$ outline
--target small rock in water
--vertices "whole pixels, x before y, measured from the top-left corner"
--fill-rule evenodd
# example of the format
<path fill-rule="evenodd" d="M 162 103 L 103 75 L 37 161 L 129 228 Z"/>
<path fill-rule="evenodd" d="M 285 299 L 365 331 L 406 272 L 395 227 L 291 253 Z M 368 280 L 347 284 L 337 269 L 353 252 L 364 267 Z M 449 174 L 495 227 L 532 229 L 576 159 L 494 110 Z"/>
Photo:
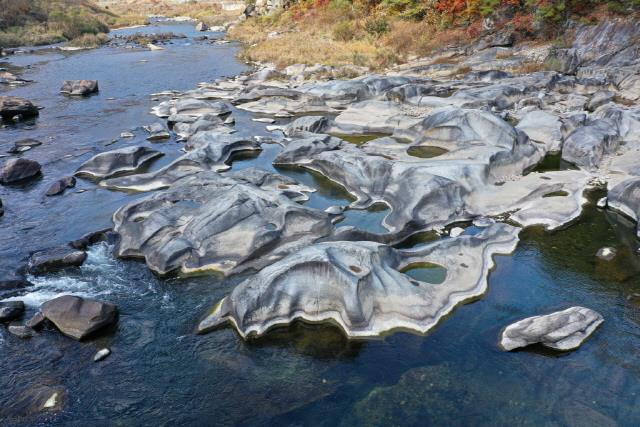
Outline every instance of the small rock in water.
<path fill-rule="evenodd" d="M 112 304 L 95 300 L 68 295 L 64 295 L 44 303 L 41 308 L 43 315 L 57 327 L 63 334 L 68 336 L 77 340 L 81 340 L 101 329 L 117 322 L 118 310 L 116 306 Z"/>
<path fill-rule="evenodd" d="M 95 361 L 93 362 L 97 362 L 102 360 L 109 356 L 111 353 L 110 349 L 106 348 L 99 350 L 95 355 L 93 360 Z"/>
<path fill-rule="evenodd" d="M 165 50 L 164 47 L 160 46 L 150 43 L 146 46 L 152 51 L 158 51 Z"/>
<path fill-rule="evenodd" d="M 606 261 L 610 261 L 615 258 L 617 254 L 617 250 L 615 248 L 609 247 L 604 247 L 600 249 L 599 249 L 596 255 L 598 258 Z"/>
<path fill-rule="evenodd" d="M 146 140 L 153 141 L 161 140 L 170 138 L 170 134 L 167 129 L 163 123 L 155 123 L 144 127 L 145 130 L 150 134 Z"/>
<path fill-rule="evenodd" d="M 600 198 L 597 202 L 597 207 L 600 208 L 606 208 L 607 206 L 608 201 L 607 197 L 602 197 L 604 198 Z"/>
<path fill-rule="evenodd" d="M 604 320 L 599 313 L 584 307 L 572 307 L 566 310 L 544 315 L 527 318 L 510 325 L 503 331 L 500 342 L 500 347 L 507 351 L 537 343 L 553 349 L 565 351 L 576 349 L 587 339 Z"/>
<path fill-rule="evenodd" d="M 49 409 L 54 408 L 57 406 L 58 400 L 58 394 L 59 393 L 55 392 L 47 399 L 43 406 L 43 409 Z"/>
<path fill-rule="evenodd" d="M 87 256 L 86 252 L 74 249 L 69 246 L 62 246 L 35 252 L 30 256 L 27 266 L 27 269 L 30 274 L 39 275 L 57 271 L 69 267 L 76 267 L 83 264 Z"/>
<path fill-rule="evenodd" d="M 22 325 L 11 325 L 8 327 L 8 331 L 12 334 L 18 337 L 23 339 L 27 339 L 33 337 L 35 334 L 34 330 L 26 326 Z"/>
<path fill-rule="evenodd" d="M 53 196 L 61 194 L 68 188 L 73 188 L 76 184 L 76 180 L 74 176 L 69 176 L 60 179 L 52 184 L 46 192 L 46 196 Z"/>
<path fill-rule="evenodd" d="M 121 138 L 133 138 L 135 135 L 131 132 L 122 132 L 120 135 Z"/>
<path fill-rule="evenodd" d="M 25 309 L 24 303 L 21 301 L 7 301 L 5 302 L 0 302 L 0 322 L 4 322 L 13 320 L 21 316 Z"/>
<path fill-rule="evenodd" d="M 335 205 L 336 206 L 331 206 L 325 209 L 325 212 L 331 215 L 339 215 L 343 213 L 345 209 L 343 206 L 339 206 Z"/>
<path fill-rule="evenodd" d="M 18 154 L 29 150 L 33 148 L 42 144 L 40 141 L 33 139 L 22 139 L 24 140 L 15 141 L 13 147 L 7 153 L 14 154 Z"/>
<path fill-rule="evenodd" d="M 459 227 L 455 227 L 451 229 L 449 233 L 450 237 L 457 237 L 464 233 L 465 230 L 463 228 Z"/>
<path fill-rule="evenodd" d="M 209 30 L 209 26 L 203 22 L 201 21 L 196 25 L 195 29 L 196 31 L 200 31 L 201 32 Z"/>
<path fill-rule="evenodd" d="M 61 93 L 74 96 L 86 96 L 99 91 L 98 81 L 94 80 L 68 80 L 64 82 L 62 87 L 60 90 Z"/>
<path fill-rule="evenodd" d="M 492 218 L 482 217 L 473 220 L 473 225 L 476 227 L 481 228 L 485 228 L 490 226 L 494 224 L 496 222 Z"/>
<path fill-rule="evenodd" d="M 253 118 L 252 121 L 256 122 L 272 124 L 273 123 L 275 123 L 275 120 L 270 118 Z"/>

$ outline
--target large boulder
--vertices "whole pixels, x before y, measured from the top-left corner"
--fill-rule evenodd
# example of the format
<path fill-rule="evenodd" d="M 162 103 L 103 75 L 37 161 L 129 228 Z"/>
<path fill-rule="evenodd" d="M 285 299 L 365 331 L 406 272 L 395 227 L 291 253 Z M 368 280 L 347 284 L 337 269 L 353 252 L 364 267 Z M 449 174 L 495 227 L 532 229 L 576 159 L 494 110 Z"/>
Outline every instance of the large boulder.
<path fill-rule="evenodd" d="M 553 349 L 565 351 L 576 349 L 587 339 L 604 320 L 600 314 L 590 309 L 582 307 L 572 307 L 565 310 L 545 315 L 527 318 L 507 326 L 503 332 L 499 343 L 501 348 L 508 351 L 538 343 Z"/>
<path fill-rule="evenodd" d="M 41 174 L 41 165 L 35 161 L 22 158 L 13 158 L 6 161 L 0 169 L 0 184 L 10 184 L 34 178 Z"/>
<path fill-rule="evenodd" d="M 616 185 L 608 192 L 607 199 L 607 206 L 612 209 L 622 213 L 637 222 L 640 218 L 640 178 L 634 177 L 623 181 Z M 640 228 L 637 228 L 637 233 L 640 237 Z"/>
<path fill-rule="evenodd" d="M 248 268 L 260 268 L 330 233 L 331 224 L 327 213 L 304 207 L 290 198 L 298 199 L 311 189 L 291 183 L 291 179 L 277 179 L 278 175 L 270 174 L 270 180 L 248 170 L 224 177 L 214 172 L 205 171 L 185 176 L 173 182 L 168 189 L 129 203 L 118 210 L 113 216 L 114 230 L 121 238 L 116 250 L 117 256 L 144 258 L 151 269 L 162 275 L 177 269 L 185 273 L 211 270 L 227 274 L 237 273 Z"/>
<path fill-rule="evenodd" d="M 226 322 L 231 323 L 243 337 L 264 335 L 271 327 L 288 324 L 299 319 L 311 322 L 328 322 L 338 324 L 349 338 L 369 338 L 400 329 L 426 333 L 459 304 L 483 294 L 486 290 L 488 273 L 493 264 L 492 255 L 511 253 L 517 245 L 519 229 L 503 224 L 496 224 L 473 236 L 463 236 L 439 241 L 415 250 L 402 251 L 383 244 L 365 241 L 355 242 L 344 241 L 319 243 L 303 248 L 262 270 L 239 285 L 226 297 L 216 304 L 215 308 L 199 325 L 198 332 L 206 332 Z M 411 276 L 411 269 L 427 270 L 421 280 Z M 433 269 L 440 275 L 429 274 Z"/>
<path fill-rule="evenodd" d="M 142 168 L 151 161 L 159 157 L 163 156 L 163 153 L 149 148 L 140 146 L 141 147 L 129 147 L 98 154 L 81 165 L 78 169 L 75 174 L 79 176 L 89 177 L 99 179 L 103 179 L 129 173 L 134 173 Z"/>
<path fill-rule="evenodd" d="M 552 152 L 557 152 L 561 150 L 562 144 L 562 131 L 561 133 L 562 123 L 558 116 L 542 110 L 535 110 L 524 115 L 517 125 L 516 128 L 524 132 L 531 140 L 544 145 L 547 151 Z"/>
<path fill-rule="evenodd" d="M 35 252 L 31 255 L 27 264 L 27 270 L 30 274 L 37 275 L 41 275 L 61 270 L 70 267 L 77 267 L 83 264 L 87 256 L 86 252 L 74 249 L 69 246 L 62 246 Z"/>
<path fill-rule="evenodd" d="M 584 126 L 579 127 L 575 130 L 565 139 L 562 150 L 562 159 L 587 170 L 594 171 L 599 167 L 605 155 L 613 153 L 617 149 L 619 142 L 619 135 L 616 126 L 610 120 L 602 119 L 598 119 Z"/>
<path fill-rule="evenodd" d="M 117 321 L 118 314 L 118 310 L 116 306 L 112 304 L 95 300 L 82 298 L 77 296 L 65 295 L 46 302 L 41 307 L 42 314 L 50 321 L 64 334 L 77 340 L 81 340 L 87 337 L 103 328 L 113 324 Z"/>
<path fill-rule="evenodd" d="M 74 96 L 86 96 L 94 93 L 99 92 L 98 81 L 94 80 L 66 80 L 63 84 L 60 90 L 61 93 Z"/>
<path fill-rule="evenodd" d="M 0 96 L 0 118 L 6 120 L 10 120 L 17 116 L 21 116 L 25 118 L 37 116 L 39 113 L 39 108 L 26 99 L 9 96 Z"/>

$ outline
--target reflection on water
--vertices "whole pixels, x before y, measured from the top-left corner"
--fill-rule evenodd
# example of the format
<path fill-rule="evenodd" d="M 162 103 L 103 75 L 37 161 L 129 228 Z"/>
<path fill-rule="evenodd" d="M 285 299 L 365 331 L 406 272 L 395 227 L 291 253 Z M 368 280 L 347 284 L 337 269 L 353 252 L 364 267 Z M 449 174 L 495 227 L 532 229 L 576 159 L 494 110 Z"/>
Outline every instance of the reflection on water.
<path fill-rule="evenodd" d="M 64 292 L 101 298 L 117 304 L 122 312 L 117 326 L 94 340 L 79 343 L 46 329 L 30 340 L 21 340 L 0 329 L 0 417 L 5 425 L 137 425 L 141 423 L 161 425 L 247 425 L 634 425 L 640 424 L 640 363 L 636 354 L 640 345 L 640 272 L 634 226 L 621 216 L 588 207 L 580 220 L 565 230 L 551 233 L 534 228 L 521 232 L 521 243 L 513 255 L 497 257 L 485 298 L 460 308 L 425 337 L 401 332 L 376 341 L 350 341 L 334 326 L 298 323 L 245 342 L 229 327 L 202 336 L 194 334 L 195 325 L 213 304 L 232 290 L 244 277 L 225 279 L 215 276 L 158 279 L 139 261 L 114 260 L 109 245 L 94 246 L 84 267 L 43 278 L 32 278 L 35 286 L 17 292 L 10 297 L 27 301 L 29 317 L 40 302 Z M 0 272 L 11 273 L 30 250 L 67 241 L 110 224 L 112 210 L 136 195 L 106 191 L 80 179 L 77 188 L 56 199 L 41 195 L 52 180 L 71 173 L 92 153 L 105 150 L 104 144 L 125 131 L 150 122 L 148 93 L 171 88 L 192 88 L 196 81 L 238 72 L 243 68 L 232 59 L 234 49 L 208 45 L 170 46 L 166 52 L 123 52 L 109 48 L 47 60 L 25 73 L 38 83 L 11 91 L 46 106 L 33 131 L 19 128 L 0 129 L 2 151 L 14 140 L 32 136 L 44 142 L 24 156 L 44 162 L 43 180 L 22 188 L 0 187 L 0 195 L 7 210 L 0 222 Z M 584 305 L 602 313 L 606 323 L 577 351 L 560 356 L 530 349 L 511 353 L 500 352 L 496 344 L 501 329 L 513 321 L 573 305 Z M 318 190 L 307 204 L 320 208 L 348 204 L 354 199 L 340 187 L 308 171 L 278 169 Z M 96 77 L 106 84 L 100 95 L 84 100 L 73 100 L 55 95 L 62 78 Z M 260 156 L 238 160 L 232 170 L 258 165 L 273 171 L 271 162 L 281 147 L 267 144 Z M 38 411 L 37 397 L 59 391 L 65 411 L 50 413 Z M 265 128 L 250 121 L 249 114 L 233 110 L 241 133 L 258 134 Z M 386 211 L 347 211 L 345 220 L 361 226 Z M 616 247 L 619 255 L 608 263 L 594 257 L 602 246 Z M 163 162 L 178 155 L 178 146 L 173 140 L 153 146 L 167 153 Z M 96 350 L 110 347 L 113 354 L 99 364 L 91 361 Z M 134 139 L 115 143 L 112 149 L 144 142 L 144 134 L 136 130 Z M 434 235 L 417 235 L 401 246 L 412 247 L 432 240 Z M 186 58 L 189 67 L 174 62 L 178 56 Z M 433 275 L 444 268 L 414 272 Z M 149 63 L 138 65 L 138 57 L 149 57 Z M 64 156 L 88 150 L 78 158 Z"/>

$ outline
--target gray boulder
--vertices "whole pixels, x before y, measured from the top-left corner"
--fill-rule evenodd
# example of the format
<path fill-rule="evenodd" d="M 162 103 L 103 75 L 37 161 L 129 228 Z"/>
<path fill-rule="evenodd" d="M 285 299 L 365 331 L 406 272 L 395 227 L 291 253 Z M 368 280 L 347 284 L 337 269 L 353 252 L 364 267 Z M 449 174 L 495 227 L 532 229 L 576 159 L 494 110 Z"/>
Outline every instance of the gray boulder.
<path fill-rule="evenodd" d="M 6 120 L 11 120 L 16 116 L 21 116 L 25 118 L 37 116 L 39 115 L 39 108 L 26 99 L 9 96 L 0 96 L 0 118 Z"/>
<path fill-rule="evenodd" d="M 145 147 L 129 147 L 98 154 L 81 165 L 78 169 L 75 174 L 79 176 L 101 179 L 108 178 L 123 174 L 134 173 L 138 171 L 153 160 L 164 155 L 162 152 Z"/>
<path fill-rule="evenodd" d="M 8 301 L 4 302 L 0 302 L 0 322 L 5 322 L 13 320 L 18 318 L 24 313 L 25 307 L 24 303 L 21 301 Z"/>
<path fill-rule="evenodd" d="M 207 31 L 209 30 L 209 26 L 203 22 L 201 20 L 200 23 L 199 21 L 195 27 L 195 30 L 201 32 Z"/>
<path fill-rule="evenodd" d="M 20 158 L 14 158 L 6 161 L 0 169 L 0 184 L 10 184 L 34 178 L 41 174 L 41 165 L 36 161 Z"/>
<path fill-rule="evenodd" d="M 74 96 L 86 96 L 95 93 L 99 92 L 98 81 L 94 80 L 66 80 L 63 84 L 60 90 L 61 93 Z"/>
<path fill-rule="evenodd" d="M 77 250 L 67 246 L 62 246 L 36 252 L 31 255 L 27 264 L 27 270 L 30 274 L 37 275 L 41 275 L 58 271 L 66 268 L 82 266 L 87 256 L 86 252 Z"/>
<path fill-rule="evenodd" d="M 622 213 L 637 222 L 640 217 L 640 178 L 634 177 L 623 181 L 616 185 L 608 192 L 607 201 L 607 206 L 612 209 Z M 640 237 L 640 228 L 637 228 L 637 233 Z"/>
<path fill-rule="evenodd" d="M 599 166 L 604 156 L 612 153 L 617 149 L 619 141 L 617 129 L 615 125 L 608 120 L 604 119 L 598 119 L 588 124 L 573 131 L 564 141 L 562 152 L 562 159 L 590 171 L 596 170 Z"/>
<path fill-rule="evenodd" d="M 487 286 L 486 277 L 493 263 L 493 254 L 508 254 L 516 248 L 518 229 L 502 223 L 485 229 L 477 235 L 441 240 L 416 250 L 401 251 L 382 244 L 364 241 L 356 242 L 345 241 L 321 243 L 308 246 L 265 268 L 236 287 L 232 293 L 216 304 L 213 310 L 199 325 L 198 332 L 206 332 L 227 322 L 231 323 L 244 338 L 263 335 L 272 327 L 286 325 L 299 319 L 311 322 L 328 322 L 338 324 L 349 338 L 371 338 L 398 329 L 425 333 L 435 326 L 441 318 L 463 302 L 483 294 Z M 446 269 L 443 283 L 422 282 L 400 271 L 413 267 L 432 266 Z"/>
<path fill-rule="evenodd" d="M 568 351 L 578 348 L 595 330 L 605 319 L 598 313 L 585 307 L 572 307 L 566 310 L 544 315 L 527 318 L 510 325 L 502 332 L 500 343 L 501 348 L 508 351 L 538 343 L 556 350 Z"/>
<path fill-rule="evenodd" d="M 170 134 L 168 129 L 164 123 L 157 122 L 150 125 L 144 126 L 144 130 L 150 133 L 146 140 L 153 141 L 158 141 L 168 139 L 170 138 Z"/>
<path fill-rule="evenodd" d="M 112 304 L 95 300 L 82 298 L 77 296 L 65 295 L 46 302 L 41 307 L 42 314 L 58 328 L 63 334 L 68 336 L 77 340 L 81 340 L 108 326 L 114 324 L 117 320 L 118 314 L 118 310 L 116 306 Z"/>
<path fill-rule="evenodd" d="M 326 127 L 328 123 L 326 117 L 322 116 L 304 116 L 299 118 L 298 118 L 287 125 L 284 130 L 285 135 L 290 136 L 299 133 L 303 132 L 314 133 L 319 133 L 323 132 Z"/>
<path fill-rule="evenodd" d="M 76 178 L 72 176 L 68 176 L 60 179 L 54 182 L 49 188 L 46 193 L 46 196 L 53 196 L 58 195 L 63 193 L 66 189 L 75 187 L 76 183 Z"/>
<path fill-rule="evenodd" d="M 615 92 L 605 90 L 601 90 L 592 95 L 587 105 L 587 110 L 592 112 L 604 105 L 614 100 L 615 96 Z"/>
<path fill-rule="evenodd" d="M 327 213 L 304 207 L 291 199 L 291 192 L 311 191 L 306 188 L 296 191 L 297 187 L 282 180 L 267 179 L 251 172 L 247 175 L 239 173 L 224 177 L 214 172 L 201 172 L 185 176 L 171 184 L 168 189 L 129 203 L 118 210 L 113 217 L 114 231 L 121 236 L 115 253 L 121 257 L 144 258 L 149 268 L 161 275 L 177 269 L 185 273 L 212 270 L 228 275 L 250 268 L 260 268 L 330 233 L 331 225 Z"/>

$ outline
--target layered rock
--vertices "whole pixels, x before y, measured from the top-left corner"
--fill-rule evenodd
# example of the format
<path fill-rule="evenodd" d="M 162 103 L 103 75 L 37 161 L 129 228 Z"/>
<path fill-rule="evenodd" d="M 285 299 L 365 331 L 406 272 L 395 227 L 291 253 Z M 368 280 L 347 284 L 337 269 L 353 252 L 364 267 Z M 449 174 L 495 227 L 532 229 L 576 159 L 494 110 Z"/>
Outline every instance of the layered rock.
<path fill-rule="evenodd" d="M 75 173 L 77 176 L 88 177 L 96 179 L 105 179 L 118 175 L 134 173 L 145 167 L 148 163 L 157 158 L 163 156 L 163 153 L 146 147 L 138 146 L 140 147 L 127 147 L 98 154 L 93 157 L 81 165 Z"/>
<path fill-rule="evenodd" d="M 565 310 L 546 315 L 527 318 L 510 325 L 501 334 L 500 347 L 507 351 L 537 343 L 556 350 L 568 351 L 578 348 L 595 330 L 604 320 L 600 314 L 592 310 L 582 307 L 572 307 Z"/>
<path fill-rule="evenodd" d="M 260 146 L 255 140 L 220 134 L 216 132 L 207 131 L 198 133 L 189 139 L 185 147 L 189 151 L 166 166 L 156 171 L 132 176 L 108 179 L 101 182 L 100 185 L 110 189 L 133 191 L 149 191 L 168 187 L 182 178 L 204 171 L 223 171 L 229 169 L 229 164 L 233 155 L 240 152 L 261 150 Z"/>
<path fill-rule="evenodd" d="M 200 172 L 180 179 L 172 184 L 169 189 L 125 205 L 114 214 L 114 230 L 121 238 L 115 254 L 122 257 L 142 257 L 153 271 L 163 275 L 177 269 L 186 273 L 205 271 L 217 271 L 226 275 L 239 272 L 249 268 L 260 268 L 330 233 L 331 225 L 327 213 L 303 207 L 289 198 L 293 193 L 295 199 L 299 200 L 301 191 L 309 189 L 293 185 L 289 179 L 280 179 L 252 172 L 224 177 L 214 172 Z"/>
<path fill-rule="evenodd" d="M 438 241 L 416 250 L 403 251 L 375 242 L 336 242 L 318 243 L 300 250 L 265 268 L 236 287 L 229 296 L 220 301 L 198 327 L 199 332 L 205 332 L 229 321 L 244 338 L 263 335 L 271 328 L 298 320 L 313 322 L 329 322 L 339 325 L 348 337 L 369 338 L 400 329 L 426 333 L 459 304 L 483 294 L 486 290 L 488 273 L 493 264 L 493 254 L 506 254 L 515 250 L 519 229 L 503 224 L 496 224 L 473 236 L 464 236 Z M 442 284 L 431 284 L 414 279 L 399 270 L 425 265 L 439 265 L 446 268 L 446 278 Z"/>

